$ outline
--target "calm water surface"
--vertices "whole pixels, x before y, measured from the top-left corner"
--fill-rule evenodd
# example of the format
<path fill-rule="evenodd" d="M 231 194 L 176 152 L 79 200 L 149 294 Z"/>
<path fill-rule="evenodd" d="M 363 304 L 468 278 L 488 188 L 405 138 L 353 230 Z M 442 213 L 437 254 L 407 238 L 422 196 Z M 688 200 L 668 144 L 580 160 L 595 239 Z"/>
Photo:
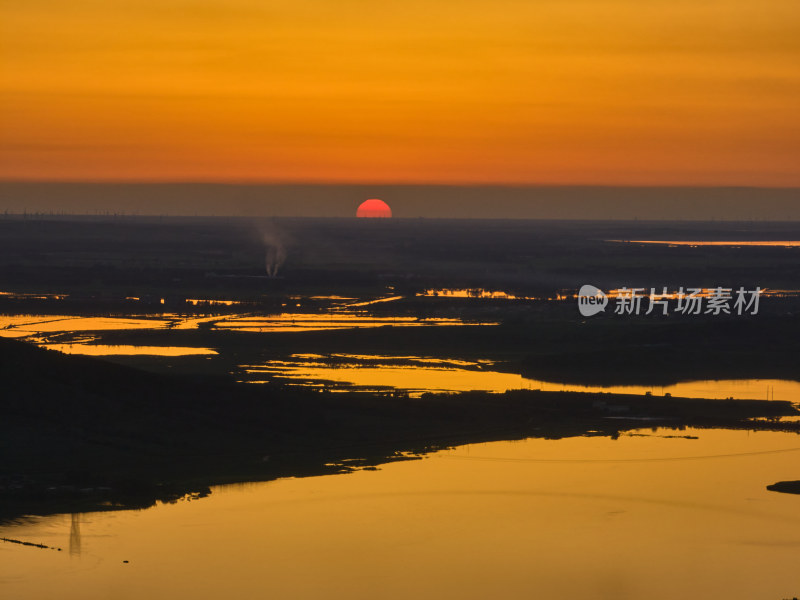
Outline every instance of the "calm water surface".
<path fill-rule="evenodd" d="M 694 247 L 705 246 L 722 246 L 745 247 L 800 247 L 800 241 L 794 240 L 783 240 L 777 241 L 773 240 L 763 241 L 727 240 L 729 241 L 695 240 L 691 241 L 679 240 L 605 240 L 609 242 L 641 244 L 650 244 L 676 246 L 690 246 Z"/>
<path fill-rule="evenodd" d="M 430 357 L 359 355 L 337 354 L 328 355 L 310 354 L 294 354 L 283 360 L 274 360 L 262 365 L 245 366 L 249 381 L 266 381 L 276 379 L 300 385 L 324 385 L 329 388 L 371 390 L 394 389 L 407 391 L 411 396 L 418 396 L 425 392 L 467 391 L 476 390 L 495 392 L 522 389 L 595 393 L 671 395 L 675 397 L 718 399 L 752 399 L 787 400 L 800 403 L 800 382 L 774 379 L 706 380 L 680 382 L 669 385 L 617 385 L 613 386 L 585 385 L 530 379 L 518 374 L 492 370 L 492 361 L 468 361 Z"/>
<path fill-rule="evenodd" d="M 658 429 L 612 439 L 597 437 L 488 443 L 439 452 L 421 460 L 389 464 L 376 471 L 215 488 L 210 497 L 137 511 L 55 516 L 0 529 L 0 535 L 64 548 L 63 552 L 0 543 L 0 595 L 5 598 L 295 598 L 390 599 L 425 598 L 672 599 L 676 598 L 781 599 L 800 594 L 800 497 L 768 492 L 764 486 L 779 480 L 800 479 L 800 437 L 787 433 Z"/>

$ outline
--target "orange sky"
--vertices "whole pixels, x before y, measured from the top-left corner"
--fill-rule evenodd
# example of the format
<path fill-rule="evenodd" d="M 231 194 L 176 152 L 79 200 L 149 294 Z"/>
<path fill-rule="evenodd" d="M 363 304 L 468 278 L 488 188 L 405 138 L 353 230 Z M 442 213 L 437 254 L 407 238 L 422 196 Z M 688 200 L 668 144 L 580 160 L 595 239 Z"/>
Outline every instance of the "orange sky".
<path fill-rule="evenodd" d="M 145 0 L 0 0 L 0 142 L 0 179 L 495 183 L 678 184 L 800 186 L 800 2 L 794 0 L 587 0 Z"/>

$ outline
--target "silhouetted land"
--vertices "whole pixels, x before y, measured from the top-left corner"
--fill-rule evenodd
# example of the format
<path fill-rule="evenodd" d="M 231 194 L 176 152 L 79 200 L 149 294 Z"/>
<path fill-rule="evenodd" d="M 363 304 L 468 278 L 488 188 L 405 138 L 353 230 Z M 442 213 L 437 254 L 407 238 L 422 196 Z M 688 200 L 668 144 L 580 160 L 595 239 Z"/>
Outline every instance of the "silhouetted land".
<path fill-rule="evenodd" d="M 647 425 L 796 430 L 797 424 L 766 420 L 797 412 L 786 402 L 707 400 L 521 391 L 495 395 L 478 392 L 411 399 L 382 394 L 324 392 L 273 385 L 235 385 L 245 364 L 261 364 L 295 353 L 338 353 L 492 359 L 498 368 L 552 381 L 664 384 L 686 379 L 776 378 L 800 380 L 800 302 L 797 296 L 763 298 L 758 316 L 620 317 L 610 313 L 581 319 L 574 303 L 549 300 L 586 282 L 602 287 L 731 287 L 800 290 L 800 247 L 665 247 L 606 241 L 620 239 L 799 240 L 797 223 L 656 223 L 396 220 L 381 222 L 346 219 L 71 219 L 0 217 L 0 293 L 0 312 L 8 314 L 152 316 L 249 314 L 262 315 L 291 311 L 326 312 L 326 303 L 314 295 L 371 298 L 392 294 L 404 299 L 360 309 L 371 316 L 446 317 L 500 325 L 258 333 L 200 328 L 91 332 L 97 343 L 210 347 L 220 352 L 215 357 L 115 357 L 109 362 L 51 352 L 0 338 L 0 502 L 0 516 L 141 506 L 189 493 L 203 494 L 210 484 L 334 472 L 401 459 L 453 444 L 536 436 L 610 435 Z M 507 291 L 521 300 L 481 300 L 416 296 L 428 288 L 474 288 Z M 265 254 L 278 244 L 287 255 L 276 279 L 265 277 Z M 230 306 L 190 306 L 186 298 L 216 298 L 244 302 Z M 64 331 L 58 341 L 69 342 L 75 335 Z"/>
<path fill-rule="evenodd" d="M 6 290 L 71 293 L 76 301 L 145 296 L 151 292 L 167 299 L 216 295 L 262 301 L 265 295 L 302 293 L 383 292 L 388 284 L 403 293 L 439 287 L 503 289 L 521 296 L 543 296 L 591 282 L 603 289 L 620 287 L 755 286 L 787 289 L 800 283 L 800 248 L 762 247 L 675 247 L 607 242 L 611 240 L 800 240 L 800 225 L 796 222 L 700 222 L 617 222 L 402 219 L 380 220 L 287 218 L 265 219 L 209 218 L 30 218 L 0 216 L 0 281 Z M 265 280 L 265 250 L 276 243 L 285 249 L 285 264 L 279 269 L 279 279 Z"/>
<path fill-rule="evenodd" d="M 407 219 L 386 221 L 345 219 L 81 218 L 0 218 L 0 292 L 65 295 L 61 299 L 0 296 L 0 312 L 8 314 L 149 315 L 270 314 L 291 311 L 327 313 L 328 305 L 314 294 L 369 298 L 388 294 L 404 296 L 402 300 L 362 308 L 364 314 L 423 318 L 448 317 L 473 322 L 500 322 L 499 327 L 389 328 L 258 335 L 213 329 L 96 332 L 97 343 L 213 347 L 220 355 L 211 359 L 123 357 L 112 360 L 147 369 L 231 374 L 243 363 L 258 364 L 296 352 L 420 355 L 496 360 L 503 369 L 538 378 L 576 382 L 661 384 L 696 378 L 800 378 L 800 296 L 763 298 L 758 316 L 619 316 L 609 312 L 583 320 L 572 302 L 552 302 L 559 293 L 590 282 L 606 290 L 618 287 L 711 287 L 800 289 L 800 247 L 674 247 L 608 242 L 616 239 L 717 240 L 800 240 L 798 223 L 501 221 Z M 481 288 L 506 291 L 524 299 L 509 301 L 417 296 L 422 290 L 444 288 Z M 265 252 L 278 244 L 286 255 L 277 278 L 265 278 Z M 185 298 L 218 298 L 244 302 L 230 306 L 188 305 Z"/>
<path fill-rule="evenodd" d="M 795 494 L 800 494 L 800 481 L 783 481 L 770 485 L 766 486 L 768 490 L 773 491 L 784 493 Z"/>
<path fill-rule="evenodd" d="M 340 472 L 356 467 L 403 459 L 454 444 L 536 436 L 551 438 L 580 435 L 618 435 L 621 431 L 650 426 L 796 430 L 800 424 L 778 422 L 777 417 L 799 414 L 789 402 L 743 401 L 713 401 L 659 397 L 519 391 L 496 395 L 477 392 L 460 394 L 426 395 L 419 399 L 397 398 L 366 394 L 335 394 L 269 386 L 236 385 L 198 376 L 190 378 L 153 374 L 85 357 L 67 356 L 11 340 L 0 339 L 0 375 L 2 379 L 0 463 L 0 515 L 8 520 L 19 515 L 150 506 L 156 499 L 169 500 L 187 493 L 203 493 L 212 484 Z M 753 423 L 756 417 L 771 419 Z"/>

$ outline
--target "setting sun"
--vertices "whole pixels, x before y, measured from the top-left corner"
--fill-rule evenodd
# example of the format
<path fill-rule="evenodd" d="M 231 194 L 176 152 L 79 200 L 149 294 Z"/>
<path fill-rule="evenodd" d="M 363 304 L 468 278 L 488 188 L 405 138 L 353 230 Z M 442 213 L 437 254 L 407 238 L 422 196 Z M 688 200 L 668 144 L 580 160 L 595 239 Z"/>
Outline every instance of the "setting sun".
<path fill-rule="evenodd" d="M 356 216 L 363 218 L 388 218 L 392 217 L 392 211 L 388 204 L 379 199 L 369 199 L 360 204 L 357 210 Z"/>

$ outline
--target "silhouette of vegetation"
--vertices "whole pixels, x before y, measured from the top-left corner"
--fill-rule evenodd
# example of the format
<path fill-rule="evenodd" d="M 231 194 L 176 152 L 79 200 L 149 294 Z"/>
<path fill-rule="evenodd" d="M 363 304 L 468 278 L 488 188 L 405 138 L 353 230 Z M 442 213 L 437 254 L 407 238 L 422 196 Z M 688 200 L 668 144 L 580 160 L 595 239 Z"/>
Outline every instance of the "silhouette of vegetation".
<path fill-rule="evenodd" d="M 147 507 L 157 500 L 173 501 L 188 493 L 207 493 L 208 486 L 221 483 L 342 472 L 395 460 L 408 460 L 423 453 L 461 443 L 539 436 L 550 438 L 580 435 L 616 435 L 646 425 L 676 427 L 730 427 L 795 431 L 800 425 L 777 418 L 800 413 L 787 401 L 712 401 L 666 397 L 524 391 L 504 393 L 427 394 L 418 399 L 359 393 L 331 393 L 269 385 L 233 384 L 213 377 L 159 375 L 86 357 L 64 355 L 12 340 L 0 339 L 0 376 L 5 385 L 0 406 L 3 434 L 0 444 L 0 515 L 9 519 L 23 514 Z"/>

